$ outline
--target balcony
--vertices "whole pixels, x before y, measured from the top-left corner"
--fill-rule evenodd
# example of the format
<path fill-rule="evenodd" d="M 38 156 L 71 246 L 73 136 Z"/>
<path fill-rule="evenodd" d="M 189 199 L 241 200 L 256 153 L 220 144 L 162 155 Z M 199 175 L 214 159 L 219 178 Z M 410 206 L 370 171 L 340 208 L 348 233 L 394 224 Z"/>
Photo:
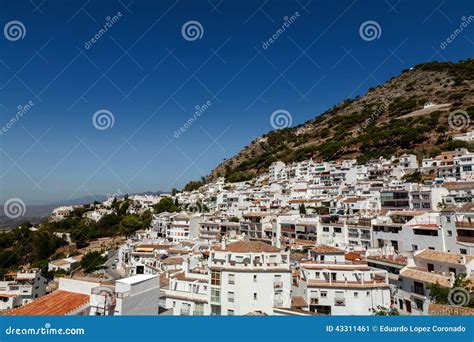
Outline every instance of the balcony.
<path fill-rule="evenodd" d="M 474 229 L 474 222 L 469 222 L 459 221 L 461 222 L 456 222 L 455 224 L 456 228 L 469 228 Z"/>
<path fill-rule="evenodd" d="M 457 241 L 460 242 L 470 243 L 474 243 L 474 236 L 462 236 L 458 235 L 457 237 Z"/>
<path fill-rule="evenodd" d="M 180 315 L 183 316 L 189 316 L 190 314 L 190 309 L 181 309 L 180 311 Z"/>

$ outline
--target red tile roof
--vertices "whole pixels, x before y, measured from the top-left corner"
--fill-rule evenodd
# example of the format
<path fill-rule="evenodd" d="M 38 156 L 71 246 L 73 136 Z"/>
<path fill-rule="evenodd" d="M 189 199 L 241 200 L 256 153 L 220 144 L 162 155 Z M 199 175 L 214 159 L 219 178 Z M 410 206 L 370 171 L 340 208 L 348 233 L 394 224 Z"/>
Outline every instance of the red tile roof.
<path fill-rule="evenodd" d="M 277 248 L 265 243 L 257 241 L 251 241 L 247 242 L 243 241 L 237 241 L 239 242 L 232 243 L 226 246 L 224 250 L 229 252 L 244 253 L 275 252 L 279 252 L 281 250 Z M 223 251 L 223 249 L 219 246 L 217 246 L 212 249 L 219 251 Z"/>
<path fill-rule="evenodd" d="M 59 290 L 42 297 L 28 304 L 26 304 L 18 308 L 13 309 L 5 313 L 7 315 L 16 316 L 57 315 L 64 315 L 79 307 L 83 306 L 89 302 L 89 295 L 85 294 L 71 292 Z"/>

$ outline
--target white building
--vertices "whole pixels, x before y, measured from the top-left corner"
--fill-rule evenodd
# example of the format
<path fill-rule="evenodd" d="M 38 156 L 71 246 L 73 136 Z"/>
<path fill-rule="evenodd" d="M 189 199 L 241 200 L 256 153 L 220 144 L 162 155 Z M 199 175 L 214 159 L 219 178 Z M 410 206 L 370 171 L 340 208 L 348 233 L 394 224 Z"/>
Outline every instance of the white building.
<path fill-rule="evenodd" d="M 390 289 L 387 272 L 369 267 L 366 262 L 350 262 L 345 260 L 345 252 L 340 249 L 324 245 L 320 245 L 309 251 L 310 260 L 300 262 L 300 277 L 295 292 L 303 297 L 308 305 L 306 309 L 323 314 L 332 315 L 373 315 L 378 306 L 388 308 L 390 304 Z"/>
<path fill-rule="evenodd" d="M 212 315 L 244 315 L 254 312 L 259 312 L 272 315 L 274 307 L 291 307 L 291 275 L 289 254 L 262 242 L 249 242 L 241 241 L 226 245 L 225 239 L 221 246 L 212 248 L 208 265 L 211 271 L 209 300 Z"/>
<path fill-rule="evenodd" d="M 7 273 L 2 281 L 0 281 L 0 311 L 3 310 L 10 309 L 24 305 L 44 295 L 46 290 L 46 279 L 41 274 L 41 270 L 37 269 L 25 269 L 17 272 Z"/>

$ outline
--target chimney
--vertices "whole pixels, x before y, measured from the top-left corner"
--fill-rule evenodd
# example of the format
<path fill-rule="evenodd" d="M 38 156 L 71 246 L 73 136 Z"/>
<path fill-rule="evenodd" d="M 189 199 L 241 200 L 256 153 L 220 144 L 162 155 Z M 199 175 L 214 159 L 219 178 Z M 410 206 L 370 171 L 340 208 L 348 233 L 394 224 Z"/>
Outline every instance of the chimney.
<path fill-rule="evenodd" d="M 227 243 L 227 238 L 224 236 L 221 240 L 221 247 L 224 251 L 226 249 Z"/>

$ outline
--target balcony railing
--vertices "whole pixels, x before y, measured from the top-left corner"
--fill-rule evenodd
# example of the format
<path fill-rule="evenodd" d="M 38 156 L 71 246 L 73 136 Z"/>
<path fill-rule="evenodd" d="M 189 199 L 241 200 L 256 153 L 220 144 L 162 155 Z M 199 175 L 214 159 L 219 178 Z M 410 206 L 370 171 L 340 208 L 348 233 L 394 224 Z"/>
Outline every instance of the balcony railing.
<path fill-rule="evenodd" d="M 474 222 L 470 222 L 458 221 L 460 222 L 456 222 L 455 225 L 458 228 L 474 228 Z"/>
<path fill-rule="evenodd" d="M 457 241 L 461 242 L 474 243 L 474 236 L 462 236 L 458 235 L 457 237 Z"/>
<path fill-rule="evenodd" d="M 180 315 L 183 316 L 189 316 L 190 314 L 190 310 L 188 309 L 181 309 L 180 311 Z"/>

